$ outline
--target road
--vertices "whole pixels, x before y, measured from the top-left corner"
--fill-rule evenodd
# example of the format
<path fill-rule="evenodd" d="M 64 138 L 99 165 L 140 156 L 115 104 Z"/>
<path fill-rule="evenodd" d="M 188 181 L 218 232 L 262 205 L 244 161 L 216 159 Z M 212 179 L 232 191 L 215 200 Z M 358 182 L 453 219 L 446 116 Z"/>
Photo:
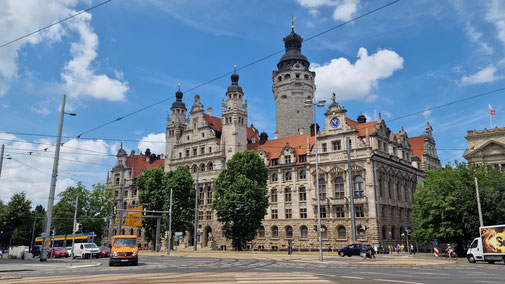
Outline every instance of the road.
<path fill-rule="evenodd" d="M 0 275 L 5 276 L 20 275 L 21 279 L 2 280 L 1 283 L 93 283 L 105 281 L 119 283 L 284 283 L 371 283 L 403 283 L 407 284 L 422 283 L 505 283 L 505 265 L 501 263 L 491 264 L 483 263 L 471 264 L 464 261 L 454 262 L 446 261 L 435 264 L 415 265 L 416 260 L 397 261 L 392 264 L 382 259 L 363 261 L 357 258 L 328 257 L 323 264 L 313 259 L 309 261 L 294 256 L 292 260 L 283 257 L 263 256 L 258 259 L 250 259 L 257 256 L 231 257 L 209 257 L 144 255 L 140 257 L 139 266 L 108 266 L 108 259 L 92 260 L 91 267 L 84 267 L 91 264 L 89 260 L 79 260 L 74 263 L 76 268 L 69 268 L 69 260 L 58 260 L 46 264 L 35 261 L 0 261 Z"/>

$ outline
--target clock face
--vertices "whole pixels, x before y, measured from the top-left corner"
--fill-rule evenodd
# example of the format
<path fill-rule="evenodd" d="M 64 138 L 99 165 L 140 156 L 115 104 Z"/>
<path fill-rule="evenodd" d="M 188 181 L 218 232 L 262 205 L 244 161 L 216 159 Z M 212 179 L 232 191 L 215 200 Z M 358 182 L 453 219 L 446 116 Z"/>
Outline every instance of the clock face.
<path fill-rule="evenodd" d="M 330 126 L 333 128 L 338 128 L 340 125 L 340 120 L 337 118 L 332 118 L 330 122 Z"/>

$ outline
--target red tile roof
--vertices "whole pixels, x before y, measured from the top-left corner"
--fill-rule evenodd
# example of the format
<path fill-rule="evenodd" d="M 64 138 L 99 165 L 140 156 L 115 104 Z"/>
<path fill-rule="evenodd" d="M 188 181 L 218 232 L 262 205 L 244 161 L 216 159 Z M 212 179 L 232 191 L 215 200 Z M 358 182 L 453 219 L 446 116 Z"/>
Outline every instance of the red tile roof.
<path fill-rule="evenodd" d="M 129 156 L 126 159 L 126 163 L 128 167 L 133 169 L 134 173 L 133 174 L 134 178 L 137 178 L 144 170 L 148 170 L 154 168 L 159 168 L 163 169 L 164 167 L 164 159 L 156 160 L 152 163 L 146 161 L 147 156 L 143 155 L 139 155 Z"/>
<path fill-rule="evenodd" d="M 373 134 L 374 126 L 376 122 L 377 121 L 373 121 L 365 123 L 359 123 L 349 118 L 346 118 L 346 123 L 351 127 L 357 130 L 358 132 L 358 136 L 361 137 L 366 137 L 366 130 L 368 127 L 368 135 L 372 135 Z"/>
<path fill-rule="evenodd" d="M 204 118 L 208 123 L 211 128 L 215 131 L 220 132 L 222 132 L 222 122 L 221 118 L 220 118 L 206 114 L 204 114 Z"/>
<path fill-rule="evenodd" d="M 310 147 L 312 148 L 314 145 L 315 138 L 308 133 L 289 137 L 282 138 L 266 141 L 264 145 L 260 145 L 257 143 L 248 145 L 248 149 L 253 150 L 257 152 L 261 147 L 267 154 L 269 160 L 276 159 L 280 157 L 282 149 L 286 146 L 287 142 L 294 151 L 296 156 L 305 155 L 307 154 L 307 138 L 310 137 Z"/>
<path fill-rule="evenodd" d="M 411 155 L 417 156 L 422 162 L 422 158 L 424 151 L 425 136 L 417 136 L 417 137 L 413 137 L 409 138 L 409 142 L 411 146 Z"/>

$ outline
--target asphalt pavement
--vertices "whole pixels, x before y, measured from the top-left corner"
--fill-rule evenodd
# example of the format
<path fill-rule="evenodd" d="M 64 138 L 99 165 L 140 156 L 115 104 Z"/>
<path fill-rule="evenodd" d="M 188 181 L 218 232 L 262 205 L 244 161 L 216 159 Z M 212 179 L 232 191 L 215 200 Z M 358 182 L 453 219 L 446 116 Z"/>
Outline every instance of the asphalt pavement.
<path fill-rule="evenodd" d="M 42 264 L 38 259 L 18 260 L 0 260 L 0 279 L 4 277 L 0 284 L 7 283 L 93 283 L 106 281 L 116 283 L 277 283 L 368 283 L 372 282 L 381 283 L 505 283 L 505 264 L 501 263 L 489 264 L 485 263 L 469 264 L 466 259 L 450 260 L 436 258 L 428 254 L 419 254 L 414 256 L 396 255 L 378 255 L 376 259 L 363 260 L 358 257 L 342 257 L 326 253 L 323 263 L 319 261 L 317 254 L 295 254 L 291 256 L 277 253 L 229 252 L 177 252 L 167 257 L 166 252 L 156 253 L 142 251 L 139 257 L 139 266 L 120 266 L 108 267 L 108 258 L 87 260 L 77 259 L 71 269 L 69 259 L 57 259 Z"/>

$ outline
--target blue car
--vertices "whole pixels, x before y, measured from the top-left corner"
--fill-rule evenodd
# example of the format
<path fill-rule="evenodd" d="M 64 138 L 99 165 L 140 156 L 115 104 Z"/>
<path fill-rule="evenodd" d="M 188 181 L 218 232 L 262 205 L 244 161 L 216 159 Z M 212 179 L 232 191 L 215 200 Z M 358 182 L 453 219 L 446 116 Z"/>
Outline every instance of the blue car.
<path fill-rule="evenodd" d="M 346 256 L 350 257 L 353 255 L 357 255 L 359 256 L 362 252 L 362 247 L 361 249 L 362 244 L 351 244 L 346 247 L 339 249 L 338 254 L 342 257 Z M 366 245 L 367 257 L 368 255 L 372 256 L 375 255 L 375 251 L 373 247 L 371 245 L 367 244 Z"/>

